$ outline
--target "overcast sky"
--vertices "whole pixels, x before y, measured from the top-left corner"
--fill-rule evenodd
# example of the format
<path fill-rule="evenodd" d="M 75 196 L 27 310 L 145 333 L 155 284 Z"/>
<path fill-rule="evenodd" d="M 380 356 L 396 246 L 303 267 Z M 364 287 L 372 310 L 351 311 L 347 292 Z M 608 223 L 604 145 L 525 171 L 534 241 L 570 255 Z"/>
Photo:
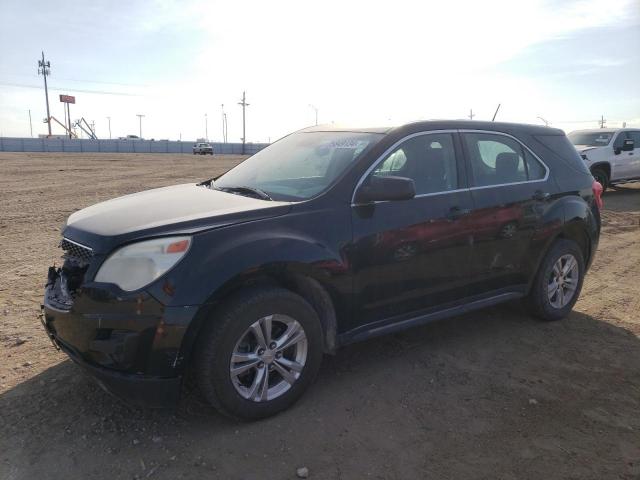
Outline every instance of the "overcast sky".
<path fill-rule="evenodd" d="M 222 138 L 221 103 L 228 115 L 229 141 L 239 141 L 242 134 L 241 108 L 237 103 L 245 89 L 247 93 L 247 141 L 269 141 L 315 122 L 313 104 L 319 109 L 319 123 L 386 125 L 418 119 L 467 117 L 472 107 L 476 119 L 490 119 L 500 102 L 499 120 L 541 124 L 540 116 L 563 130 L 596 127 L 602 114 L 609 126 L 640 125 L 640 0 L 413 1 L 367 2 L 325 0 L 321 2 L 159 1 L 104 1 L 0 0 L 0 136 L 29 136 L 29 108 L 32 112 L 34 136 L 46 132 L 43 80 L 36 72 L 41 49 L 51 63 L 50 102 L 52 116 L 64 118 L 59 93 L 76 95 L 76 104 L 71 106 L 72 120 L 82 116 L 95 123 L 98 137 L 108 138 L 107 116 L 111 117 L 113 137 L 139 133 L 137 113 L 145 114 L 141 130 L 144 138 L 191 140 L 205 135 L 205 113 L 211 141 Z"/>

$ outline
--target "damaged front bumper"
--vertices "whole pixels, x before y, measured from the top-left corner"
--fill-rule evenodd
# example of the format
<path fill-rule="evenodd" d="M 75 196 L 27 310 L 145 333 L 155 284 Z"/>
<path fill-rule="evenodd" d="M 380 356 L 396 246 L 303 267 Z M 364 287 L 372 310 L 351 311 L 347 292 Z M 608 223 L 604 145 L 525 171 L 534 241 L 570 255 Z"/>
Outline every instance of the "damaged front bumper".
<path fill-rule="evenodd" d="M 104 389 L 131 403 L 154 407 L 174 406 L 178 401 L 182 375 L 184 368 L 181 347 L 186 330 L 196 313 L 198 307 L 167 307 L 146 292 L 126 293 L 109 284 L 89 283 L 71 289 L 68 270 L 50 268 L 42 309 L 42 322 L 48 335 L 56 347 L 68 354 L 70 358 L 93 376 Z"/>

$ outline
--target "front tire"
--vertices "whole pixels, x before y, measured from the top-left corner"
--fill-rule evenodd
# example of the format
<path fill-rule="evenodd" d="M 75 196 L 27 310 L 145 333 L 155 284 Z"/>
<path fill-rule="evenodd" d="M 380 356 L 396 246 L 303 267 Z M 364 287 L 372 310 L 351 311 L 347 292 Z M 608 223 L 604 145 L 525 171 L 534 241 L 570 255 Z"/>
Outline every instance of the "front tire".
<path fill-rule="evenodd" d="M 600 168 L 594 168 L 592 171 L 592 175 L 596 181 L 597 181 L 602 185 L 603 191 L 603 192 L 606 191 L 609 186 L 609 178 L 605 170 L 604 170 Z"/>
<path fill-rule="evenodd" d="M 570 240 L 560 239 L 554 243 L 542 261 L 525 304 L 532 313 L 539 318 L 546 321 L 555 321 L 566 317 L 570 312 L 578 299 L 584 279 L 585 269 L 583 254 L 578 245 Z"/>
<path fill-rule="evenodd" d="M 199 387 L 208 401 L 221 412 L 233 417 L 250 420 L 272 416 L 286 409 L 296 402 L 313 381 L 320 367 L 323 349 L 321 325 L 316 312 L 303 298 L 285 289 L 272 287 L 245 291 L 237 295 L 220 310 L 209 322 L 200 336 L 196 352 L 195 373 Z"/>

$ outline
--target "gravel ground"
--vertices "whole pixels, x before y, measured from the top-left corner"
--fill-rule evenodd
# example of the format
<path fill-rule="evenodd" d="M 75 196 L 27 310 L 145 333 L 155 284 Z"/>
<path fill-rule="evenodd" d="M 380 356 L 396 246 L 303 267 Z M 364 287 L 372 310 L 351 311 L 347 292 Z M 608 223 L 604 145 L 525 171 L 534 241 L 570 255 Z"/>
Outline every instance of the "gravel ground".
<path fill-rule="evenodd" d="M 274 418 L 254 423 L 233 422 L 205 405 L 197 391 L 186 391 L 178 411 L 152 411 L 128 407 L 104 393 L 46 339 L 37 317 L 47 267 L 60 255 L 57 246 L 63 221 L 72 211 L 109 198 L 153 187 L 209 178 L 233 166 L 240 157 L 205 157 L 135 154 L 44 154 L 0 153 L 0 355 L 4 360 L 0 365 L 0 479 L 71 478 L 121 479 L 148 478 L 292 479 L 303 466 L 313 479 L 403 478 L 462 479 L 528 479 L 559 478 L 594 479 L 639 479 L 640 470 L 640 184 L 606 192 L 600 249 L 574 312 L 563 322 L 543 323 L 533 320 L 516 305 L 497 307 L 344 348 L 335 357 L 326 357 L 317 382 L 294 408 Z"/>

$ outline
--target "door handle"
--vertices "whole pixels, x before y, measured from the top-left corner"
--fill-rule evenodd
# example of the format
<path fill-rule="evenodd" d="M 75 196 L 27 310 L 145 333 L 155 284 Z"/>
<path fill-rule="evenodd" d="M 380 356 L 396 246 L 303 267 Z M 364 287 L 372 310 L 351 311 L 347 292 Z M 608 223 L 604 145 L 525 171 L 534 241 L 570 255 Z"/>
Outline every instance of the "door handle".
<path fill-rule="evenodd" d="M 455 207 L 451 207 L 446 217 L 450 220 L 455 220 L 460 218 L 471 213 L 471 209 L 463 209 L 457 206 L 453 206 Z"/>
<path fill-rule="evenodd" d="M 540 190 L 537 190 L 532 196 L 532 200 L 543 201 L 549 199 L 550 195 L 548 192 L 544 192 Z"/>

